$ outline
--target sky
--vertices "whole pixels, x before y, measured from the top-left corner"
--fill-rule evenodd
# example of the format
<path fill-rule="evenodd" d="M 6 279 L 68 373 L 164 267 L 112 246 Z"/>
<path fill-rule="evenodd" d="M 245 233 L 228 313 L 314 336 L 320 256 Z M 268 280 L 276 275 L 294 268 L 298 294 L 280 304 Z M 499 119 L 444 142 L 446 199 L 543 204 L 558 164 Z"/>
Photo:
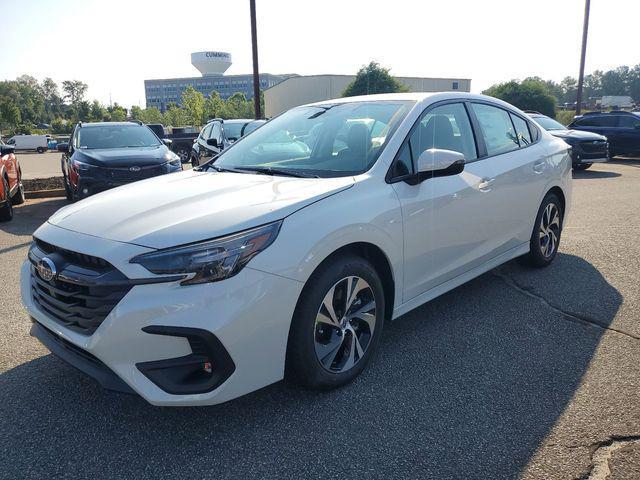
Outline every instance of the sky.
<path fill-rule="evenodd" d="M 559 81 L 569 74 L 577 78 L 584 6 L 583 0 L 256 0 L 257 8 L 260 71 L 274 73 L 321 74 L 352 74 L 373 59 L 398 76 L 452 77 L 471 78 L 472 92 L 479 92 L 497 82 L 534 75 Z M 206 50 L 226 51 L 232 54 L 233 64 L 226 74 L 250 73 L 252 68 L 249 11 L 249 0 L 0 0 L 0 80 L 8 80 L 27 73 L 40 80 L 48 76 L 59 82 L 68 79 L 82 80 L 89 85 L 87 99 L 144 107 L 144 79 L 200 75 L 190 63 L 190 52 Z M 592 0 L 586 72 L 640 63 L 640 49 L 634 23 L 640 16 L 640 0 Z"/>

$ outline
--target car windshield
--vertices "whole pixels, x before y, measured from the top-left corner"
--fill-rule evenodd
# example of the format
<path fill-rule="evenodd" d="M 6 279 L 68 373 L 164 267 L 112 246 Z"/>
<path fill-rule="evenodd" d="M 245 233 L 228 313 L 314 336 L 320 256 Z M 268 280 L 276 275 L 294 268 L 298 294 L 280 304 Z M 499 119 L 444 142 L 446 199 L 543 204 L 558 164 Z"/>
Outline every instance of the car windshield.
<path fill-rule="evenodd" d="M 534 120 L 547 131 L 560 130 L 567 130 L 567 127 L 556 121 L 548 117 L 534 117 Z"/>
<path fill-rule="evenodd" d="M 354 175 L 365 172 L 375 163 L 387 140 L 415 102 L 409 101 L 363 101 L 294 108 L 266 123 L 249 136 L 243 138 L 217 158 L 211 168 L 247 171 L 253 170 L 276 175 L 285 171 L 288 175 L 330 177 Z"/>
<path fill-rule="evenodd" d="M 238 122 L 230 123 L 228 122 L 223 124 L 223 126 L 226 138 L 230 141 L 235 141 L 240 138 L 243 126 L 247 124 L 244 122 Z"/>
<path fill-rule="evenodd" d="M 77 147 L 81 149 L 107 149 L 116 148 L 151 147 L 161 145 L 157 137 L 148 127 L 139 125 L 107 125 L 100 126 L 80 128 L 77 141 Z"/>

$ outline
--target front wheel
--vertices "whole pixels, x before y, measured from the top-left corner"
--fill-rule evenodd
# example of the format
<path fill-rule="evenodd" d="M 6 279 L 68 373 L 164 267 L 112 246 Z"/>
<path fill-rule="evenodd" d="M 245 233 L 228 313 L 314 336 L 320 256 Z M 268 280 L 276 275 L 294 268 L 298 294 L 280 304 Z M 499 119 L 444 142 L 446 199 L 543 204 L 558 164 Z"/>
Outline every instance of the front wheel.
<path fill-rule="evenodd" d="M 360 257 L 349 256 L 336 259 L 320 267 L 307 282 L 296 307 L 289 336 L 287 351 L 286 377 L 307 388 L 314 389 L 329 389 L 344 385 L 361 373 L 377 348 L 384 324 L 385 301 L 382 283 L 376 271 L 370 263 Z"/>
<path fill-rule="evenodd" d="M 37 150 L 37 153 L 41 154 L 45 152 L 45 148 L 43 147 L 37 147 L 36 152 Z"/>
<path fill-rule="evenodd" d="M 521 261 L 529 266 L 538 267 L 543 267 L 547 266 L 552 262 L 556 255 L 558 250 L 562 228 L 563 214 L 562 205 L 557 195 L 553 193 L 548 193 L 543 200 L 537 215 L 534 228 L 530 240 L 530 252 L 522 257 Z"/>
<path fill-rule="evenodd" d="M 8 181 L 3 176 L 2 180 L 4 195 L 5 195 L 4 202 L 0 208 L 0 221 L 10 221 L 13 217 L 14 212 L 13 211 L 13 206 L 9 194 L 10 190 Z"/>
<path fill-rule="evenodd" d="M 189 160 L 189 153 L 188 149 L 184 147 L 179 147 L 175 153 L 178 155 L 182 164 L 187 163 Z"/>
<path fill-rule="evenodd" d="M 191 157 L 191 164 L 193 168 L 194 168 L 200 165 L 199 160 L 195 155 Z"/>

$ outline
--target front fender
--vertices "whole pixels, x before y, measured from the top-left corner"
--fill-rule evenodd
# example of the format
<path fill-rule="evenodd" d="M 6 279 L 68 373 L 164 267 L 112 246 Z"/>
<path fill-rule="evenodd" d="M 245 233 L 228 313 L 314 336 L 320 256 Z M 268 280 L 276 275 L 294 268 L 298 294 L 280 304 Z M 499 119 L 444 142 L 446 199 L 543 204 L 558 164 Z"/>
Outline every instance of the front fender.
<path fill-rule="evenodd" d="M 276 240 L 265 252 L 255 257 L 250 263 L 250 267 L 305 283 L 320 264 L 333 253 L 341 248 L 354 243 L 369 243 L 379 248 L 388 259 L 395 284 L 395 305 L 401 303 L 403 271 L 403 230 L 400 204 L 391 186 L 378 179 L 368 178 L 357 182 L 353 187 L 316 202 L 286 217 Z"/>

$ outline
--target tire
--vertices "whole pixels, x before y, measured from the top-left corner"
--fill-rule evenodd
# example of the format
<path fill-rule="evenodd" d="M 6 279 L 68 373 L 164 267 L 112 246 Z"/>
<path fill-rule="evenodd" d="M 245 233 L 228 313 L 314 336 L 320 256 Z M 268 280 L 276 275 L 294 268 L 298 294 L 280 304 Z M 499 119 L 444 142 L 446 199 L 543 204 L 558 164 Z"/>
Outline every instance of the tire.
<path fill-rule="evenodd" d="M 197 157 L 193 156 L 191 158 L 191 162 L 192 168 L 199 166 L 199 159 Z"/>
<path fill-rule="evenodd" d="M 0 206 L 0 221 L 4 222 L 12 219 L 14 214 L 13 210 L 13 206 L 11 200 L 9 196 L 9 190 L 10 192 L 9 185 L 7 180 L 4 176 L 2 179 L 3 186 L 3 190 L 5 193 L 5 200 L 6 200 L 2 206 Z"/>
<path fill-rule="evenodd" d="M 189 160 L 189 155 L 190 153 L 188 149 L 184 147 L 181 147 L 177 149 L 175 153 L 179 156 L 182 164 L 187 163 Z"/>
<path fill-rule="evenodd" d="M 336 258 L 320 266 L 308 281 L 298 301 L 293 318 L 288 340 L 285 375 L 288 380 L 310 389 L 332 389 L 348 383 L 361 373 L 377 349 L 384 325 L 385 299 L 382 283 L 374 267 L 368 261 L 356 256 L 350 255 Z M 352 292 L 350 307 L 346 309 L 349 314 L 344 315 L 349 299 L 346 293 L 350 287 Z M 331 305 L 332 312 L 324 305 Z"/>
<path fill-rule="evenodd" d="M 581 164 L 577 164 L 572 168 L 577 171 L 585 170 L 591 167 L 592 165 L 592 163 L 579 163 Z"/>
<path fill-rule="evenodd" d="M 20 181 L 18 188 L 16 192 L 11 199 L 11 203 L 14 205 L 20 205 L 24 203 L 25 202 L 25 198 L 24 189 L 22 182 Z"/>
<path fill-rule="evenodd" d="M 65 192 L 66 199 L 70 202 L 73 202 L 73 193 L 68 183 L 66 175 L 63 172 L 63 181 Z"/>
<path fill-rule="evenodd" d="M 45 148 L 43 147 L 37 147 L 37 150 L 36 148 L 37 153 L 42 154 L 45 152 Z"/>
<path fill-rule="evenodd" d="M 553 261 L 557 253 L 562 231 L 563 213 L 562 205 L 557 195 L 553 193 L 548 193 L 543 200 L 538 212 L 530 240 L 530 252 L 520 258 L 521 263 L 538 268 L 546 267 Z"/>

